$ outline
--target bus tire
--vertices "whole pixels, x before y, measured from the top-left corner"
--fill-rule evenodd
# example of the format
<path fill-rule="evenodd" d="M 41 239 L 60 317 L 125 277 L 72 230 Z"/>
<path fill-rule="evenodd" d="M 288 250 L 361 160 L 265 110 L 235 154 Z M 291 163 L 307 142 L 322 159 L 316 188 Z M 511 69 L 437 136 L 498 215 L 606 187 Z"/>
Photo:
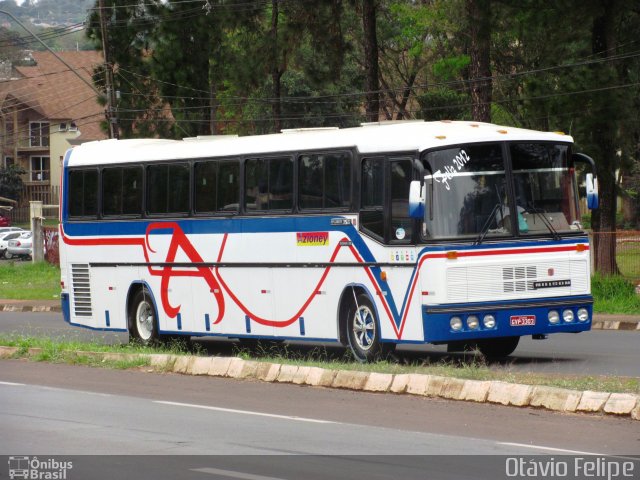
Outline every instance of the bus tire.
<path fill-rule="evenodd" d="M 130 304 L 129 315 L 129 326 L 130 336 L 138 342 L 144 345 L 151 345 L 157 342 L 159 338 L 158 320 L 155 311 L 155 307 L 151 295 L 145 286 L 135 293 Z"/>
<path fill-rule="evenodd" d="M 356 301 L 351 303 L 347 316 L 346 328 L 347 330 L 346 335 L 349 346 L 356 360 L 363 363 L 373 361 L 384 357 L 390 353 L 395 345 L 381 342 L 378 320 L 372 302 L 366 294 L 361 293 L 356 296 Z"/>
<path fill-rule="evenodd" d="M 504 337 L 489 339 L 478 341 L 477 346 L 478 350 L 487 358 L 502 358 L 511 355 L 515 350 L 518 345 L 520 339 L 519 335 L 514 337 Z"/>

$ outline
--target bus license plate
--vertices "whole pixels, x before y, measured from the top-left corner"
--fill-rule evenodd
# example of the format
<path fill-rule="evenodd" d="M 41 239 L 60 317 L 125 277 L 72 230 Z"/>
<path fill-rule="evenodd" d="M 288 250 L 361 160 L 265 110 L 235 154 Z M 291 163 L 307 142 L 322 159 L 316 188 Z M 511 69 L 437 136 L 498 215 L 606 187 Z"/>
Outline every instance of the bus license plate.
<path fill-rule="evenodd" d="M 510 316 L 510 325 L 518 327 L 519 326 L 534 326 L 536 322 L 536 315 L 520 315 L 516 316 Z"/>

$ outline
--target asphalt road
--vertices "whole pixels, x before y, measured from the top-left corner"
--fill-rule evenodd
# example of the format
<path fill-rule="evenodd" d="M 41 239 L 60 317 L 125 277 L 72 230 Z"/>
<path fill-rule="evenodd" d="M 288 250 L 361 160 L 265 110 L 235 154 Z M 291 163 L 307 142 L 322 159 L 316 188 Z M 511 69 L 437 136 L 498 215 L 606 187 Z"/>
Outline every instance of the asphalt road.
<path fill-rule="evenodd" d="M 577 334 L 560 334 L 552 335 L 546 340 L 533 340 L 529 337 L 523 337 L 518 347 L 512 356 L 505 360 L 491 363 L 491 368 L 517 371 L 568 374 L 599 375 L 614 375 L 634 377 L 640 377 L 640 332 L 632 331 L 605 331 L 599 330 Z M 2 312 L 0 316 L 0 333 L 58 337 L 69 339 L 94 340 L 103 343 L 123 343 L 128 341 L 127 335 L 107 332 L 96 332 L 66 325 L 59 313 L 10 313 Z M 463 363 L 475 361 L 473 354 L 447 354 L 444 346 L 418 346 L 401 346 L 398 352 L 399 360 L 418 360 L 428 363 L 437 363 L 446 359 Z M 215 339 L 200 339 L 196 341 L 213 355 L 229 355 L 234 353 L 234 343 Z M 302 354 L 311 354 L 313 348 L 303 345 L 288 346 Z M 341 357 L 345 350 L 334 347 L 326 347 L 328 355 Z"/>
<path fill-rule="evenodd" d="M 76 472 L 93 468 L 91 478 L 242 478 L 252 480 L 267 480 L 277 478 L 505 478 L 505 457 L 544 454 L 559 458 L 564 455 L 590 456 L 594 454 L 615 462 L 632 461 L 637 474 L 640 470 L 639 459 L 621 458 L 640 454 L 640 430 L 634 420 L 561 414 L 543 411 L 406 396 L 387 395 L 247 381 L 131 371 L 119 371 L 14 360 L 0 361 L 0 455 L 34 455 L 44 458 L 72 455 L 154 455 L 158 457 L 132 457 L 78 458 Z M 473 458 L 467 455 L 492 455 Z"/>

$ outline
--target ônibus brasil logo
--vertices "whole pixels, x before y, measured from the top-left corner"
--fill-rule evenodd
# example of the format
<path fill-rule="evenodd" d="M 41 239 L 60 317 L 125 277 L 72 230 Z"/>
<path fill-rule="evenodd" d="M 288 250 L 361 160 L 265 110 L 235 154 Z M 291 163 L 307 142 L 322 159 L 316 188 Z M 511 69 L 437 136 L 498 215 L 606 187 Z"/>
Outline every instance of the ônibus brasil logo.
<path fill-rule="evenodd" d="M 9 479 L 48 480 L 67 480 L 67 471 L 72 469 L 73 465 L 71 461 L 60 461 L 52 458 L 40 459 L 36 456 L 32 457 L 26 456 L 9 456 L 8 462 L 9 474 Z"/>

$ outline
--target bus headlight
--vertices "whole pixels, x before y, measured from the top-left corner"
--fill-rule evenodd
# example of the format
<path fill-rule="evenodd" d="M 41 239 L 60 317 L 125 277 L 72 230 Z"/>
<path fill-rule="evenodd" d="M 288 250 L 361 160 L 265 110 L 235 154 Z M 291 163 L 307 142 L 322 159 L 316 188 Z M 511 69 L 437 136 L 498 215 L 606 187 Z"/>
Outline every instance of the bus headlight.
<path fill-rule="evenodd" d="M 490 329 L 494 328 L 496 325 L 496 321 L 494 316 L 490 314 L 483 316 L 483 324 L 485 328 Z"/>
<path fill-rule="evenodd" d="M 462 319 L 456 316 L 451 318 L 450 323 L 451 329 L 455 331 L 459 331 L 462 329 L 463 325 Z"/>
<path fill-rule="evenodd" d="M 577 312 L 577 317 L 580 322 L 586 322 L 589 318 L 589 314 L 587 309 L 585 308 L 579 308 Z"/>
<path fill-rule="evenodd" d="M 559 323 L 560 319 L 559 314 L 557 311 L 553 310 L 548 312 L 548 319 L 549 323 L 554 324 L 555 324 Z"/>
<path fill-rule="evenodd" d="M 470 315 L 467 319 L 467 325 L 469 329 L 474 330 L 478 328 L 479 326 L 479 317 L 475 315 Z"/>
<path fill-rule="evenodd" d="M 573 311 L 572 311 L 568 309 L 563 311 L 563 321 L 567 323 L 570 323 L 574 321 L 574 316 Z"/>

